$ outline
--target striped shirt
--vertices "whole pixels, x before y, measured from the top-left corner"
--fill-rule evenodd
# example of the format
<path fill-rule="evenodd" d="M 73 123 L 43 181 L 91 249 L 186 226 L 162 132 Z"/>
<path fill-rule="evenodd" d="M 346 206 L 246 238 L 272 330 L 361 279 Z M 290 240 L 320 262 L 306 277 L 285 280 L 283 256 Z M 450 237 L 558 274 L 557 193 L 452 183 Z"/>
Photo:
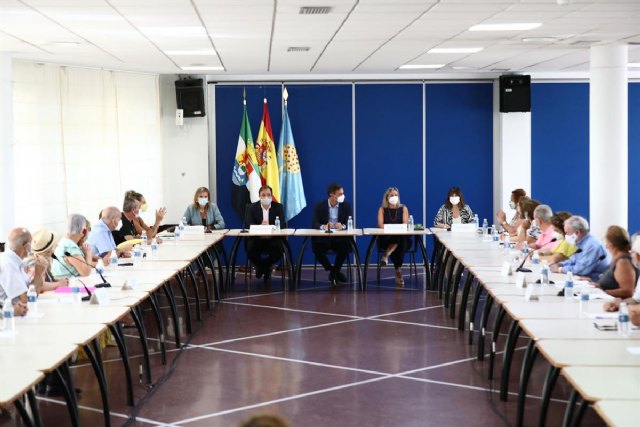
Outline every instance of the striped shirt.
<path fill-rule="evenodd" d="M 438 211 L 434 220 L 434 226 L 441 224 L 451 225 L 453 221 L 453 214 L 451 209 L 447 209 L 445 205 L 443 204 Z M 473 217 L 473 213 L 469 205 L 465 205 L 460 208 L 460 213 L 461 223 L 465 224 L 470 222 Z"/>

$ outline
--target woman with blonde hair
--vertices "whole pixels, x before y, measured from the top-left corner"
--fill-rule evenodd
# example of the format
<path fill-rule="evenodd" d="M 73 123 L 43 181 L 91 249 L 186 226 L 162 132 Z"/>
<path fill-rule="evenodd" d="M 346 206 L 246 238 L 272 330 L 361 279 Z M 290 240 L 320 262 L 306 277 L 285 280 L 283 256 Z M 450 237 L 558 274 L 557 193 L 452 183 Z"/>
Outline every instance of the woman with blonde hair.
<path fill-rule="evenodd" d="M 193 198 L 193 203 L 188 206 L 183 216 L 185 217 L 188 225 L 203 225 L 207 231 L 214 229 L 225 229 L 225 222 L 216 204 L 211 202 L 209 189 L 205 187 L 199 187 L 196 191 Z"/>
<path fill-rule="evenodd" d="M 407 236 L 395 235 L 397 236 L 379 236 L 378 243 L 380 249 L 385 251 L 379 264 L 386 266 L 390 257 L 395 269 L 395 282 L 397 286 L 404 286 L 404 281 L 402 271 L 403 258 L 410 245 L 410 241 Z M 384 224 L 407 224 L 409 213 L 408 208 L 400 203 L 400 198 L 398 189 L 394 187 L 390 187 L 384 193 L 381 206 L 378 211 L 378 217 L 377 222 L 379 228 L 384 228 Z"/>

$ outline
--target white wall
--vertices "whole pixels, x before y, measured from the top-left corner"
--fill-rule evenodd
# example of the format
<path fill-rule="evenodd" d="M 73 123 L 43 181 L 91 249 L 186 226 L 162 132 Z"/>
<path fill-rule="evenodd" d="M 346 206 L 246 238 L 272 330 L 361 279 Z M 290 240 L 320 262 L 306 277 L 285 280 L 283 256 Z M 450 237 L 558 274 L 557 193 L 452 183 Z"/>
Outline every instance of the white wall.
<path fill-rule="evenodd" d="M 164 187 L 164 199 L 167 210 L 167 215 L 164 224 L 174 224 L 178 222 L 189 203 L 192 203 L 195 190 L 201 186 L 209 187 L 209 134 L 207 117 L 199 118 L 184 118 L 184 126 L 177 126 L 175 122 L 176 101 L 174 81 L 179 79 L 177 75 L 161 75 L 159 79 L 160 93 L 161 119 L 163 147 Z M 210 111 L 206 111 L 208 117 Z"/>
<path fill-rule="evenodd" d="M 13 107 L 12 84 L 12 68 L 11 59 L 8 54 L 0 54 L 0 242 L 3 242 L 14 224 L 14 211 L 13 207 L 14 195 L 14 178 L 13 133 Z"/>

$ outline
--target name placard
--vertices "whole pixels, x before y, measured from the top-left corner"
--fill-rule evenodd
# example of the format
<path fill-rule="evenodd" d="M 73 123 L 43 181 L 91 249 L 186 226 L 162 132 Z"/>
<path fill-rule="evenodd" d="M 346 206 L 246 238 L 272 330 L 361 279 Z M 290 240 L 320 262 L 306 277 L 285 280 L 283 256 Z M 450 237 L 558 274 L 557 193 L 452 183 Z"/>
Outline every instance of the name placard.
<path fill-rule="evenodd" d="M 384 228 L 383 228 L 385 232 L 407 232 L 407 224 L 384 224 Z"/>
<path fill-rule="evenodd" d="M 504 261 L 506 262 L 503 262 L 501 270 L 501 275 L 504 276 L 509 276 L 513 274 L 513 271 L 512 266 L 510 262 Z"/>
<path fill-rule="evenodd" d="M 121 289 L 124 290 L 136 290 L 138 286 L 138 282 L 136 276 L 131 276 L 125 280 L 123 284 Z"/>
<path fill-rule="evenodd" d="M 110 302 L 110 298 L 108 293 L 106 289 L 104 288 L 97 288 L 93 293 L 90 300 L 90 304 L 104 305 L 108 305 Z"/>
<path fill-rule="evenodd" d="M 476 225 L 474 224 L 457 224 L 455 223 L 451 225 L 451 232 L 454 233 L 472 233 L 476 232 Z"/>
<path fill-rule="evenodd" d="M 275 226 L 271 225 L 264 225 L 260 224 L 262 225 L 250 225 L 250 230 L 249 228 L 250 233 L 262 234 L 271 233 L 275 230 Z"/>
<path fill-rule="evenodd" d="M 518 272 L 516 275 L 515 281 L 516 287 L 521 288 L 526 288 L 527 286 L 526 281 L 526 277 L 525 273 L 521 272 Z"/>

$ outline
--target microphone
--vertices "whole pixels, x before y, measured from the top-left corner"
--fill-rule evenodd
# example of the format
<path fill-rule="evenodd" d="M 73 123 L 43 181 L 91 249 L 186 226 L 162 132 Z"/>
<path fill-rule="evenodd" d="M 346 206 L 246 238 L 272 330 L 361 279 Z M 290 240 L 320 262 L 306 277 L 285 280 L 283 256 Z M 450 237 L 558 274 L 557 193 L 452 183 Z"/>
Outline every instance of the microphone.
<path fill-rule="evenodd" d="M 78 279 L 78 280 L 83 286 L 88 295 L 84 297 L 81 298 L 82 301 L 89 301 L 92 295 L 92 294 L 84 282 L 79 279 L 79 275 L 68 268 L 65 263 L 60 260 L 59 259 L 55 254 L 51 254 L 52 258 L 59 262 L 63 267 L 68 272 L 74 277 Z"/>
<path fill-rule="evenodd" d="M 573 255 L 581 253 L 583 250 L 584 249 L 580 248 L 576 250 L 577 251 L 573 253 L 575 254 Z M 565 261 L 563 259 L 562 261 L 558 261 L 550 265 L 554 265 Z"/>
<path fill-rule="evenodd" d="M 250 206 L 250 204 L 246 204 L 245 206 L 245 210 L 243 220 L 243 227 L 240 233 L 249 233 L 249 231 L 247 228 L 247 218 Z"/>
<path fill-rule="evenodd" d="M 532 257 L 533 252 L 529 253 L 531 254 L 527 254 L 520 265 L 516 270 L 518 272 L 532 272 L 532 270 L 527 268 L 525 268 L 523 267 L 526 261 L 529 257 L 531 255 Z M 551 243 L 557 241 L 557 238 L 554 238 L 547 243 Z"/>
<path fill-rule="evenodd" d="M 95 286 L 97 288 L 107 287 L 111 287 L 110 283 L 107 282 L 101 272 L 96 269 L 96 271 L 104 282 Z M 94 266 L 86 262 L 86 261 L 74 256 L 67 251 L 64 252 L 65 256 L 74 258 L 74 259 L 79 261 L 86 265 L 91 266 L 89 267 L 94 267 Z"/>
<path fill-rule="evenodd" d="M 328 234 L 332 233 L 331 229 L 331 225 L 330 222 L 327 222 L 327 230 L 324 232 Z"/>

